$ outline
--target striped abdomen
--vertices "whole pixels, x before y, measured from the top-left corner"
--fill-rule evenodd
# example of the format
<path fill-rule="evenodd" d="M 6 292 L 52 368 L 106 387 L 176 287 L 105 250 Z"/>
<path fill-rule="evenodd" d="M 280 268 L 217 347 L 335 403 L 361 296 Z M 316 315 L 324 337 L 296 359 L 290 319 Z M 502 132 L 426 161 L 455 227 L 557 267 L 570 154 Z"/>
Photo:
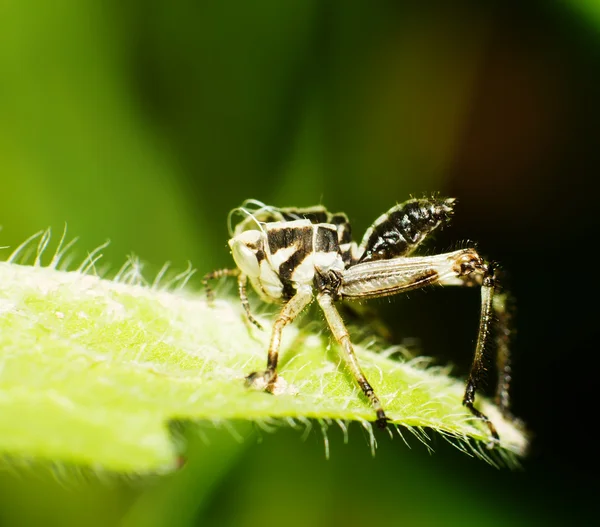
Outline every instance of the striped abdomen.
<path fill-rule="evenodd" d="M 364 262 L 387 259 L 402 256 L 406 256 L 413 252 L 426 236 L 440 225 L 447 222 L 452 214 L 454 199 L 432 199 L 413 199 L 396 206 L 377 219 L 367 231 L 364 236 L 359 249 L 359 262 Z"/>

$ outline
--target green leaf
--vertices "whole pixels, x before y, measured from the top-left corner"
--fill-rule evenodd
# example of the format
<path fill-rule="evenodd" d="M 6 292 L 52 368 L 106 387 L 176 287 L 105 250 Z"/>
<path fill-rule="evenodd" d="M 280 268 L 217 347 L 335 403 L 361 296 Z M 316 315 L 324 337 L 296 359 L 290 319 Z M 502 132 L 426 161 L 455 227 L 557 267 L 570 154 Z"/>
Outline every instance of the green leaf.
<path fill-rule="evenodd" d="M 16 256 L 0 264 L 0 448 L 7 460 L 35 460 L 87 466 L 111 471 L 143 473 L 169 470 L 175 468 L 178 451 L 170 433 L 170 423 L 180 420 L 213 423 L 224 427 L 237 420 L 296 425 L 315 418 L 325 427 L 335 421 L 345 429 L 349 421 L 360 421 L 371 434 L 373 448 L 378 430 L 373 430 L 374 412 L 342 365 L 335 345 L 330 346 L 328 333 L 321 334 L 322 325 L 290 326 L 284 332 L 280 375 L 283 381 L 276 396 L 245 388 L 244 376 L 265 366 L 269 334 L 247 325 L 238 299 L 226 295 L 209 307 L 202 292 L 194 293 L 184 287 L 192 272 L 188 271 L 168 280 L 163 273 L 151 284 L 143 279 L 140 265 L 132 258 L 111 281 L 94 275 L 94 262 L 98 255 L 92 254 L 77 271 L 60 271 L 57 257 L 44 267 L 37 256 L 33 266 L 14 263 Z M 426 442 L 426 428 L 438 431 L 459 447 L 484 459 L 511 463 L 526 451 L 527 437 L 515 425 L 503 419 L 493 404 L 479 400 L 480 407 L 494 421 L 502 441 L 493 451 L 485 449 L 490 437 L 486 427 L 461 406 L 464 384 L 448 376 L 446 369 L 428 367 L 427 359 L 397 360 L 357 345 L 356 351 L 365 371 L 399 432 L 409 430 Z M 49 238 L 45 234 L 37 250 L 42 253 Z M 269 317 L 262 316 L 262 323 L 269 328 Z"/>

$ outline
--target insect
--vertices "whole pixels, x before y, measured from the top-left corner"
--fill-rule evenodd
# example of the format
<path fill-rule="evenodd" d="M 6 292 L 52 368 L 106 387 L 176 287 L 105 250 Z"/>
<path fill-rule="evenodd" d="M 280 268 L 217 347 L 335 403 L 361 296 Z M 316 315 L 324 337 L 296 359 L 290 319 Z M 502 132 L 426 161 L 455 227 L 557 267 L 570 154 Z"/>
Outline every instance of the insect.
<path fill-rule="evenodd" d="M 440 254 L 420 256 L 412 254 L 432 232 L 449 221 L 453 213 L 455 199 L 432 197 L 409 200 L 395 206 L 375 220 L 358 244 L 352 240 L 350 223 L 345 213 L 331 213 L 321 206 L 309 208 L 275 208 L 250 199 L 231 212 L 228 219 L 230 235 L 229 245 L 237 268 L 218 270 L 205 276 L 204 282 L 209 300 L 213 295 L 208 281 L 224 276 L 237 276 L 240 299 L 248 319 L 258 327 L 262 327 L 250 311 L 246 288 L 248 279 L 261 298 L 266 302 L 283 304 L 273 325 L 265 370 L 252 373 L 246 377 L 247 384 L 273 391 L 277 377 L 277 367 L 282 330 L 300 314 L 315 298 L 323 312 L 333 335 L 339 344 L 348 369 L 374 409 L 378 426 L 385 429 L 388 419 L 380 400 L 361 368 L 345 325 L 335 305 L 339 300 L 360 300 L 397 294 L 434 284 L 479 287 L 481 291 L 481 309 L 477 341 L 462 403 L 489 428 L 493 444 L 499 441 L 498 433 L 489 418 L 474 406 L 475 394 L 485 375 L 485 353 L 492 335 L 492 322 L 496 321 L 500 326 L 496 332 L 498 381 L 495 400 L 503 413 L 508 413 L 511 371 L 508 341 L 510 336 L 508 312 L 505 308 L 506 295 L 499 290 L 495 265 L 484 260 L 473 247 Z M 244 217 L 233 227 L 231 220 L 240 212 Z"/>

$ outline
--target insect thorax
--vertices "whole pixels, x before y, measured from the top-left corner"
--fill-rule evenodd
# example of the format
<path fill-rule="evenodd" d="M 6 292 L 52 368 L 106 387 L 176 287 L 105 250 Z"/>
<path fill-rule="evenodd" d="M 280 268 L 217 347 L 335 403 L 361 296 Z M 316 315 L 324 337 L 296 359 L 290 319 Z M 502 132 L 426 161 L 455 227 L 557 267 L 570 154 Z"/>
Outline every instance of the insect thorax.
<path fill-rule="evenodd" d="M 311 223 L 311 219 L 299 219 L 290 221 L 278 221 L 259 224 L 260 229 L 246 230 L 234 236 L 229 242 L 236 265 L 250 280 L 254 288 L 263 299 L 270 302 L 275 302 L 289 299 L 300 289 L 310 289 L 327 290 L 335 296 L 339 287 L 339 278 L 345 267 L 343 252 L 341 248 L 339 226 L 331 223 Z"/>

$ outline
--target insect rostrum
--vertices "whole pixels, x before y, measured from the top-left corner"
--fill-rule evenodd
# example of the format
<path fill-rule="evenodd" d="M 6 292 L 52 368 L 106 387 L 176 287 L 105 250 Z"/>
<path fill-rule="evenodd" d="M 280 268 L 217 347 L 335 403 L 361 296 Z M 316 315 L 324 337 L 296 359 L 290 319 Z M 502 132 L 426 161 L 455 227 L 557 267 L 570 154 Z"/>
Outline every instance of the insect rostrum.
<path fill-rule="evenodd" d="M 246 291 L 248 279 L 263 301 L 284 304 L 273 325 L 265 370 L 247 375 L 247 384 L 270 391 L 274 390 L 282 331 L 315 297 L 342 352 L 348 368 L 375 411 L 377 424 L 384 429 L 388 420 L 381 402 L 360 367 L 347 330 L 335 304 L 339 299 L 355 300 L 392 295 L 434 284 L 481 287 L 481 311 L 477 343 L 462 403 L 477 417 L 487 424 L 494 444 L 500 439 L 492 422 L 474 406 L 475 393 L 485 374 L 484 354 L 491 338 L 492 321 L 506 325 L 508 320 L 503 294 L 499 293 L 494 266 L 482 259 L 473 247 L 429 256 L 413 255 L 414 251 L 428 235 L 452 218 L 454 199 L 424 198 L 409 200 L 395 206 L 374 221 L 358 245 L 352 240 L 351 227 L 345 214 L 328 212 L 322 205 L 306 209 L 294 208 L 275 208 L 250 199 L 230 214 L 230 246 L 237 268 L 219 270 L 205 276 L 204 281 L 209 298 L 213 295 L 208 286 L 209 280 L 225 276 L 237 276 L 241 302 L 250 321 L 260 327 L 250 312 Z M 509 327 L 502 327 L 496 334 L 498 378 L 496 401 L 502 411 L 508 414 L 510 373 Z M 243 218 L 232 228 L 231 219 L 240 212 Z"/>

